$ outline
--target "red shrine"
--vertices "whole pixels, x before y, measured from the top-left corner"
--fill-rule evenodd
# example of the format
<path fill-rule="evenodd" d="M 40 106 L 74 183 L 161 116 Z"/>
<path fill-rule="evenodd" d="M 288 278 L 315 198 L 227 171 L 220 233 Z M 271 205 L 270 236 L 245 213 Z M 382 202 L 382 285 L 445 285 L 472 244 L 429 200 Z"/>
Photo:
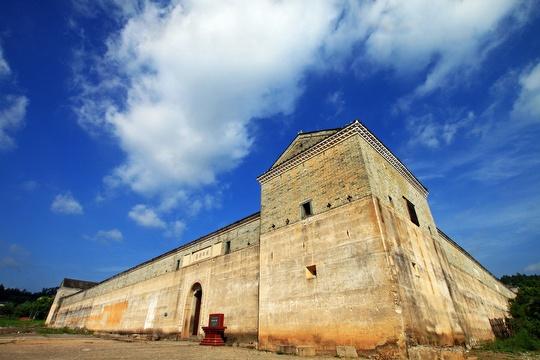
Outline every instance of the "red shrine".
<path fill-rule="evenodd" d="M 209 325 L 201 328 L 205 331 L 205 336 L 199 345 L 216 346 L 221 346 L 225 345 L 224 340 L 224 332 L 226 328 L 223 324 L 224 324 L 224 314 L 209 314 Z"/>

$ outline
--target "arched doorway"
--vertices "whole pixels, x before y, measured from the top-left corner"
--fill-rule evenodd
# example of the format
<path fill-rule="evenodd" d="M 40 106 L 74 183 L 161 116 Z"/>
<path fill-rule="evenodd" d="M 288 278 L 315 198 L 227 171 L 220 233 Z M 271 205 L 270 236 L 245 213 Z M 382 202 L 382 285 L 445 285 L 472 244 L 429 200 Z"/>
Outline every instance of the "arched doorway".
<path fill-rule="evenodd" d="M 187 298 L 185 307 L 184 316 L 184 324 L 182 333 L 182 337 L 198 336 L 199 330 L 200 316 L 202 301 L 202 288 L 200 283 L 195 283 L 191 288 Z"/>

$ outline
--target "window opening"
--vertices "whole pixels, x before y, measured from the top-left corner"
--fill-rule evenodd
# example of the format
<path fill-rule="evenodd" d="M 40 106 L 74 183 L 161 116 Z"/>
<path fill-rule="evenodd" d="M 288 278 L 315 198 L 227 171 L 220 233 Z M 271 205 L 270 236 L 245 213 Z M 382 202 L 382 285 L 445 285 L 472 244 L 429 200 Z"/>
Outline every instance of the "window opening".
<path fill-rule="evenodd" d="M 311 201 L 307 201 L 301 205 L 302 219 L 304 219 L 308 217 L 313 215 Z"/>
<path fill-rule="evenodd" d="M 179 270 L 180 266 L 180 260 L 177 260 L 176 266 L 176 270 Z"/>
<path fill-rule="evenodd" d="M 406 202 L 407 208 L 411 222 L 413 222 L 415 225 L 420 226 L 417 214 L 415 209 L 415 205 L 407 199 L 408 198 L 403 197 Z"/>
<path fill-rule="evenodd" d="M 225 254 L 229 254 L 231 251 L 231 241 L 227 241 L 225 244 Z"/>
<path fill-rule="evenodd" d="M 316 265 L 311 265 L 306 267 L 305 275 L 306 273 L 306 279 L 313 279 L 317 277 L 317 272 Z"/>
<path fill-rule="evenodd" d="M 414 275 L 418 277 L 420 276 L 419 270 L 417 264 L 415 262 L 411 262 L 411 263 L 413 270 Z"/>

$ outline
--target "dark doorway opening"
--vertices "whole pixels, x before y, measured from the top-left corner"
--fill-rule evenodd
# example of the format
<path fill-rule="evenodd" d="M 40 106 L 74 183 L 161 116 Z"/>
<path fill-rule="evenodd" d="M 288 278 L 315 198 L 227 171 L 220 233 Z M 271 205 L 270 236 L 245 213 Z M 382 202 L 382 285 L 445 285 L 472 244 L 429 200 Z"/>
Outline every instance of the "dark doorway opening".
<path fill-rule="evenodd" d="M 201 284 L 197 282 L 198 283 L 193 284 L 190 290 L 187 295 L 184 310 L 184 318 L 182 330 L 182 338 L 188 338 L 192 336 L 196 336 L 199 334 L 200 324 L 200 319 L 202 310 L 202 297 L 203 293 Z"/>
<path fill-rule="evenodd" d="M 196 336 L 198 334 L 199 324 L 200 314 L 202 295 L 202 289 L 198 289 L 200 290 L 195 291 L 194 295 L 195 301 L 195 306 L 193 319 L 192 332 L 191 334 Z"/>

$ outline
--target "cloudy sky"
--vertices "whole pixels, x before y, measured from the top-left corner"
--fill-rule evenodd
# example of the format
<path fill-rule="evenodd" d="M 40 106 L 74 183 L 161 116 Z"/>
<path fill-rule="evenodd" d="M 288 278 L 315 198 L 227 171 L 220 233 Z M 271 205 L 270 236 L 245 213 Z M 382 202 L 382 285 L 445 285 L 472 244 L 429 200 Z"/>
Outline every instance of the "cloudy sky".
<path fill-rule="evenodd" d="M 259 210 L 260 194 L 256 177 L 267 169 L 299 131 L 340 127 L 359 118 L 412 169 L 430 191 L 430 201 L 437 224 L 497 275 L 540 272 L 540 45 L 540 6 L 534 1 L 491 0 L 329 1 L 145 1 L 85 0 L 63 1 L 1 1 L 0 7 L 0 283 L 33 290 L 57 285 L 64 276 L 97 281 Z"/>

